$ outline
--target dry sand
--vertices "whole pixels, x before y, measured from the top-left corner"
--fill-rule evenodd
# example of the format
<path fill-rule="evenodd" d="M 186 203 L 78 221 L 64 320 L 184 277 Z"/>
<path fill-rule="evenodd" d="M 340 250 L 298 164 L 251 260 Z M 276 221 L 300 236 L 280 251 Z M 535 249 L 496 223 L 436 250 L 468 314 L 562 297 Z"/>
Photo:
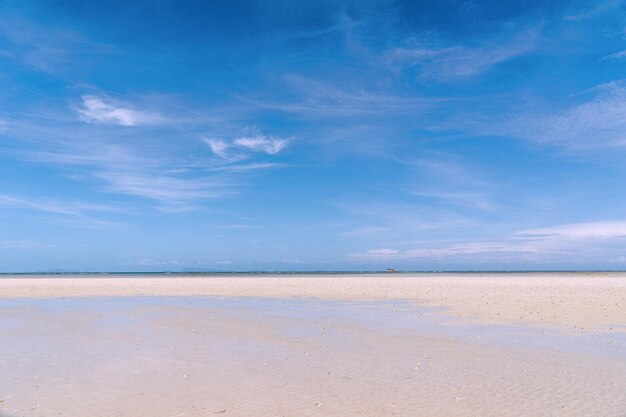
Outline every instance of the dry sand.
<path fill-rule="evenodd" d="M 115 276 L 89 277 L 73 276 L 13 278 L 0 278 L 0 298 L 36 297 L 166 296 L 191 296 L 302 297 L 342 300 L 407 300 L 444 308 L 452 315 L 460 318 L 491 323 L 523 323 L 567 327 L 573 329 L 593 329 L 607 331 L 623 331 L 626 320 L 626 273 L 517 273 L 503 274 L 492 273 L 488 274 L 411 274 L 327 275 L 193 276 L 189 277 L 173 276 Z"/>
<path fill-rule="evenodd" d="M 622 274 L 462 275 L 317 276 L 114 278 L 34 278 L 0 279 L 0 402 L 0 416 L 29 416 L 108 417 L 213 416 L 267 417 L 274 416 L 452 416 L 587 416 L 620 417 L 626 416 L 626 348 L 624 302 L 626 279 Z M 492 323 L 524 323 L 522 327 Z"/>

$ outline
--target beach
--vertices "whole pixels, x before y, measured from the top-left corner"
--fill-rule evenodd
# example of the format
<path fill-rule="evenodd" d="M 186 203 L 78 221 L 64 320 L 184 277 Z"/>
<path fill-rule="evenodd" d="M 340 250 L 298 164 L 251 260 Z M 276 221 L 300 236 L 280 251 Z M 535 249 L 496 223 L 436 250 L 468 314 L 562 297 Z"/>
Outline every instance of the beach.
<path fill-rule="evenodd" d="M 624 416 L 626 412 L 626 273 L 448 273 L 434 274 L 364 274 L 196 275 L 6 276 L 0 279 L 0 416 L 37 416 L 287 416 Z"/>
<path fill-rule="evenodd" d="M 0 417 L 626 417 L 626 13 L 626 0 L 576 1 L 405 0 L 245 1 L 0 0 Z"/>
<path fill-rule="evenodd" d="M 191 276 L 164 275 L 32 276 L 0 279 L 0 298 L 32 297 L 37 298 L 66 297 L 169 296 L 270 297 L 274 298 L 289 297 L 314 298 L 333 300 L 405 300 L 440 307 L 449 314 L 464 320 L 475 320 L 492 323 L 515 323 L 613 331 L 625 331 L 617 325 L 626 325 L 626 273 L 518 273 L 394 274 L 282 274 Z"/>

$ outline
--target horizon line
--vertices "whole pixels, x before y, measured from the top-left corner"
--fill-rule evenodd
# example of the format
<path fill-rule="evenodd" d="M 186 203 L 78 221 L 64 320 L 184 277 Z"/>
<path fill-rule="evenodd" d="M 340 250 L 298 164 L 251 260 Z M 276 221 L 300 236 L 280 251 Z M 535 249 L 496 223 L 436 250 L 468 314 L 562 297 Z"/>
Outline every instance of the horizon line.
<path fill-rule="evenodd" d="M 568 273 L 600 273 L 621 272 L 626 273 L 625 269 L 513 269 L 499 270 L 495 269 L 485 270 L 462 270 L 458 269 L 442 270 L 398 270 L 390 268 L 383 270 L 250 270 L 228 271 L 142 271 L 41 271 L 19 272 L 0 272 L 0 276 L 15 275 L 225 275 L 248 274 L 252 275 L 273 274 L 391 274 L 418 274 L 433 273 L 437 274 L 452 273 Z"/>

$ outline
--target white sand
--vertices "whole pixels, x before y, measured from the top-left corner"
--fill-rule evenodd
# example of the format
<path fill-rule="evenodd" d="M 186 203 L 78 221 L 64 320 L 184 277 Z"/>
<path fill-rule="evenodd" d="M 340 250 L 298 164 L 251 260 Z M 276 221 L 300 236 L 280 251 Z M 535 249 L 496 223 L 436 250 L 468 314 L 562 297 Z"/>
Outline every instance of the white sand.
<path fill-rule="evenodd" d="M 0 298 L 33 297 L 88 297 L 141 295 L 146 296 L 185 296 L 192 295 L 278 297 L 311 297 L 325 299 L 364 300 L 411 300 L 428 305 L 445 307 L 455 317 L 491 323 L 526 323 L 534 325 L 554 325 L 579 330 L 623 331 L 626 323 L 626 273 L 535 273 L 531 274 L 419 274 L 298 276 L 294 275 L 181 277 L 177 276 L 150 276 L 58 277 L 0 278 Z"/>
<path fill-rule="evenodd" d="M 246 417 L 303 416 L 410 416 L 449 417 L 460 416 L 584 416 L 623 417 L 626 410 L 626 316 L 625 312 L 626 276 L 622 274 L 596 274 L 470 275 L 445 275 L 205 277 L 110 277 L 20 278 L 0 279 L 0 417 L 155 417 L 168 416 L 205 417 L 215 415 Z M 168 296 L 238 296 L 234 298 L 159 297 Z M 446 316 L 421 305 L 445 307 Z M 525 327 L 500 326 L 492 323 L 523 323 Z M 155 296 L 136 299 L 130 295 Z M 408 302 L 378 302 L 395 299 Z"/>

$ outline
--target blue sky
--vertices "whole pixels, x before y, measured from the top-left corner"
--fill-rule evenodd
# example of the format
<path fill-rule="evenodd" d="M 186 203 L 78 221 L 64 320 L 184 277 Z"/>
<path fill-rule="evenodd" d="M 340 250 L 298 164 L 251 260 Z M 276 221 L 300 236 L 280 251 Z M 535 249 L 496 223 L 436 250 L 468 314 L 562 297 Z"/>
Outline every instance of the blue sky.
<path fill-rule="evenodd" d="M 370 270 L 390 267 L 415 270 L 492 269 L 626 269 L 626 18 L 624 1 L 326 1 L 21 1 L 5 0 L 0 5 L 0 271 L 90 270 L 95 271 L 223 270 Z"/>

